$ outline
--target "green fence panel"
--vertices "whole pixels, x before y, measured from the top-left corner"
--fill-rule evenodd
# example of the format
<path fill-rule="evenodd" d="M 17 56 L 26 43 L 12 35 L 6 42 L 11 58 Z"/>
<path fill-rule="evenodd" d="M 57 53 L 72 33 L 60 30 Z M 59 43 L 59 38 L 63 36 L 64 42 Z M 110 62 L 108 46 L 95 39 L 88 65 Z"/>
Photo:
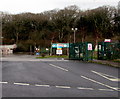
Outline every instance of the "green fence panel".
<path fill-rule="evenodd" d="M 70 43 L 69 46 L 70 44 L 69 49 L 69 58 L 72 59 L 79 60 L 88 61 L 93 59 L 93 48 L 92 50 L 93 46 L 92 48 L 92 43 L 88 42 L 83 42 L 85 43 Z"/>
<path fill-rule="evenodd" d="M 101 60 L 108 60 L 120 58 L 120 43 L 104 42 L 99 42 L 98 45 L 98 59 Z"/>

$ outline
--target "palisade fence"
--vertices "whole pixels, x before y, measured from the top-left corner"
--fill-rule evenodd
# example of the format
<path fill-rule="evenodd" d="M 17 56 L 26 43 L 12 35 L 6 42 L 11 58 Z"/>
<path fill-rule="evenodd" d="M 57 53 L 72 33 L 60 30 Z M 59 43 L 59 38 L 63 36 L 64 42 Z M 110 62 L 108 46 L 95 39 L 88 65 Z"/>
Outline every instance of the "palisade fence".
<path fill-rule="evenodd" d="M 119 59 L 120 57 L 120 43 L 104 42 L 99 42 L 98 45 L 98 60 L 106 60 Z"/>
<path fill-rule="evenodd" d="M 95 47 L 93 43 L 89 42 L 85 42 L 83 43 L 70 43 L 69 46 L 69 59 L 75 60 L 79 60 L 88 61 L 93 60 L 93 53 L 95 49 Z M 97 59 L 100 60 L 108 60 L 119 59 L 120 57 L 120 43 L 106 42 L 100 42 L 98 43 L 97 52 Z"/>
<path fill-rule="evenodd" d="M 69 43 L 69 47 L 68 48 L 62 48 L 62 54 L 60 55 L 69 55 L 69 59 L 73 60 L 77 60 L 88 61 L 93 60 L 94 55 L 92 54 L 95 52 L 97 52 L 97 59 L 100 60 L 107 60 L 120 59 L 120 43 L 106 42 L 98 42 L 97 49 L 97 51 L 95 45 L 96 44 L 89 42 L 80 42 L 78 43 Z M 48 48 L 49 50 L 46 50 L 46 48 L 40 48 L 39 53 L 40 51 L 40 55 L 44 54 L 46 55 L 50 55 L 51 51 L 50 50 L 50 48 Z M 56 48 L 52 48 L 52 55 L 57 55 L 56 52 L 57 49 Z M 69 51 L 68 49 L 69 48 Z"/>
<path fill-rule="evenodd" d="M 73 59 L 78 60 L 88 61 L 93 59 L 93 44 L 90 42 L 86 42 L 82 43 L 70 43 L 69 46 L 69 59 Z"/>

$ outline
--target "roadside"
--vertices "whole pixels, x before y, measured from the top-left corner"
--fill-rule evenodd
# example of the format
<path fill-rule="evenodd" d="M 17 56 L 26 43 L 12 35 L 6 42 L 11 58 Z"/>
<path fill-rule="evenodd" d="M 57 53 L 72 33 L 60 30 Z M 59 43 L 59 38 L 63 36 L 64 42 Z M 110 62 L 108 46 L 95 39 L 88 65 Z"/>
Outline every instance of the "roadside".
<path fill-rule="evenodd" d="M 41 59 L 49 59 L 47 60 L 52 59 L 53 59 L 57 60 L 55 59 L 60 60 L 69 60 L 68 56 L 63 55 L 65 56 L 44 56 L 44 57 L 33 55 L 6 55 L 8 56 L 4 56 L 3 55 L 2 60 L 12 60 L 10 59 L 15 60 L 19 59 L 18 58 L 22 60 L 26 61 L 26 57 L 28 61 L 29 60 L 34 59 L 32 60 Z M 103 64 L 109 66 L 114 66 L 112 67 L 120 68 L 120 59 L 114 60 L 101 60 L 93 59 L 92 61 L 88 61 L 92 63 Z"/>
<path fill-rule="evenodd" d="M 115 67 L 118 68 L 120 67 L 120 59 L 114 60 L 101 60 L 93 59 L 92 61 L 88 61 L 92 63 L 102 64 Z M 40 57 L 36 57 L 37 59 L 50 58 L 61 58 L 65 60 L 69 60 L 69 57 L 64 55 L 65 56 L 57 56 L 53 55 L 55 56 L 50 56 Z"/>
<path fill-rule="evenodd" d="M 97 59 L 98 55 L 96 51 L 93 53 L 93 60 L 89 62 L 101 64 L 114 67 L 119 68 L 120 66 L 120 59 L 108 60 L 99 60 Z"/>
<path fill-rule="evenodd" d="M 89 62 L 95 63 L 102 64 L 115 67 L 118 68 L 120 68 L 120 61 L 107 60 L 100 60 L 94 59 L 91 61 Z"/>

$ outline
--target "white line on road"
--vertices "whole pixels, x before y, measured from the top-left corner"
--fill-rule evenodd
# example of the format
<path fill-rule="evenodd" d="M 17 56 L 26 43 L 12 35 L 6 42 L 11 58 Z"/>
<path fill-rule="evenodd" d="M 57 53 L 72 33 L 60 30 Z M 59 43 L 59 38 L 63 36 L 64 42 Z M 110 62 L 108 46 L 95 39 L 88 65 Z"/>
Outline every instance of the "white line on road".
<path fill-rule="evenodd" d="M 120 89 L 120 88 L 116 87 L 113 88 L 119 89 Z"/>
<path fill-rule="evenodd" d="M 7 84 L 9 82 L 0 82 L 2 84 Z"/>
<path fill-rule="evenodd" d="M 120 91 L 118 89 L 110 86 L 102 83 L 89 78 L 88 78 L 84 76 L 80 76 L 83 78 L 93 82 L 104 86 L 115 90 L 118 91 Z"/>
<path fill-rule="evenodd" d="M 81 89 L 90 90 L 95 90 L 93 88 L 89 88 L 77 87 L 77 89 Z"/>
<path fill-rule="evenodd" d="M 61 67 L 57 66 L 53 64 L 48 64 L 51 66 L 61 69 L 61 70 L 68 71 L 68 70 Z"/>
<path fill-rule="evenodd" d="M 72 87 L 67 86 L 55 86 L 58 88 L 67 88 L 68 89 Z"/>
<path fill-rule="evenodd" d="M 120 82 L 120 79 L 116 78 L 118 79 L 108 79 L 112 81 Z"/>
<path fill-rule="evenodd" d="M 101 83 L 92 79 L 86 77 L 84 76 L 80 76 L 83 78 L 91 81 L 95 83 L 97 83 L 101 85 L 105 86 L 109 88 L 112 88 L 110 89 L 99 89 L 97 90 L 104 91 L 111 91 L 117 90 L 115 91 L 120 91 L 119 88 L 120 90 L 120 88 L 112 87 L 108 85 Z M 29 86 L 31 84 L 25 83 L 12 83 L 15 85 L 20 85 Z M 81 87 L 77 87 L 77 89 L 86 90 L 95 90 L 92 88 L 87 88 Z M 72 87 L 66 86 L 56 86 L 54 87 L 59 88 L 70 89 Z M 35 84 L 35 86 L 42 87 L 50 87 L 50 85 L 43 85 Z M 0 83 L 4 84 L 8 84 L 8 82 L 0 82 Z M 114 90 L 112 90 L 112 89 L 113 89 Z"/>
<path fill-rule="evenodd" d="M 111 81 L 118 81 L 116 82 L 120 81 L 120 79 L 116 77 L 106 74 L 105 74 L 91 70 L 91 72 L 95 73 L 96 74 L 105 78 Z"/>
<path fill-rule="evenodd" d="M 13 83 L 16 85 L 23 85 L 26 86 L 24 85 L 28 86 L 31 84 L 23 83 Z"/>
<path fill-rule="evenodd" d="M 35 84 L 35 86 L 44 87 L 50 87 L 50 85 L 43 85 Z"/>
<path fill-rule="evenodd" d="M 106 91 L 113 91 L 115 90 L 107 89 L 99 89 L 97 90 Z"/>

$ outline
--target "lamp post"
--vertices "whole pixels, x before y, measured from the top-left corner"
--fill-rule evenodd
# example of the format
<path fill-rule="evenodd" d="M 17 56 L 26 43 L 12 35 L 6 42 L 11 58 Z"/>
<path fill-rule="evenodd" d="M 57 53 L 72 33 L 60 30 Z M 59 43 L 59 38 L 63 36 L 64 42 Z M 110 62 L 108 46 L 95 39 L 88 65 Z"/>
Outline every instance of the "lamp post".
<path fill-rule="evenodd" d="M 79 29 L 75 28 L 72 28 L 72 29 L 74 32 L 74 44 L 75 42 L 75 37 L 76 31 Z"/>

